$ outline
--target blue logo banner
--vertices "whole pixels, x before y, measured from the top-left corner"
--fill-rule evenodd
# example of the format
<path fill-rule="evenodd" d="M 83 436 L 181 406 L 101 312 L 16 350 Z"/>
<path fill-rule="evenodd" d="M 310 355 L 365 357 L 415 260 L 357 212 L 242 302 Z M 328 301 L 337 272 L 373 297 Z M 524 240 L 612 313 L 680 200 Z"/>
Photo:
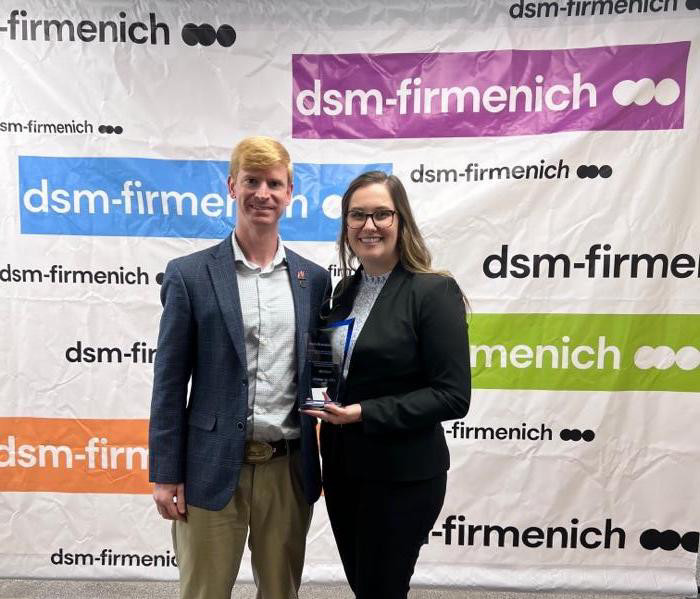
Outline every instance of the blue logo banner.
<path fill-rule="evenodd" d="M 104 236 L 173 237 L 221 239 L 229 233 L 235 222 L 236 202 L 228 196 L 226 186 L 228 163 L 224 161 L 172 160 L 133 158 L 78 158 L 19 156 L 19 194 L 21 229 L 22 234 L 46 234 Z M 286 241 L 331 241 L 337 238 L 340 216 L 340 198 L 350 181 L 363 172 L 374 170 L 392 171 L 391 163 L 357 164 L 322 164 L 298 163 L 294 166 L 294 189 L 291 203 L 280 222 L 280 233 Z"/>

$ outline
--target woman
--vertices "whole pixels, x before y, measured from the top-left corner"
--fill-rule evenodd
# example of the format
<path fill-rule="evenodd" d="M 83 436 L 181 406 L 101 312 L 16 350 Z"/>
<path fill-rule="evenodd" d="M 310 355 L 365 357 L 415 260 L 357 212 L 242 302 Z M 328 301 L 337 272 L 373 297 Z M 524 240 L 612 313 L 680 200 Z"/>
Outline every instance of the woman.
<path fill-rule="evenodd" d="M 345 278 L 336 289 L 328 324 L 354 317 L 352 337 L 345 364 L 345 378 L 336 399 L 339 404 L 306 412 L 321 419 L 321 453 L 323 460 L 323 480 L 328 513 L 348 581 L 357 598 L 406 598 L 420 548 L 436 521 L 444 500 L 449 456 L 441 421 L 464 417 L 468 409 L 470 392 L 468 348 L 464 298 L 454 279 L 430 269 L 431 258 L 413 218 L 404 187 L 397 177 L 376 170 L 359 176 L 350 185 L 342 200 L 343 224 L 339 239 L 340 263 L 345 270 L 355 258 L 361 265 L 352 277 Z M 343 353 L 343 333 L 338 329 L 332 338 L 336 362 Z"/>

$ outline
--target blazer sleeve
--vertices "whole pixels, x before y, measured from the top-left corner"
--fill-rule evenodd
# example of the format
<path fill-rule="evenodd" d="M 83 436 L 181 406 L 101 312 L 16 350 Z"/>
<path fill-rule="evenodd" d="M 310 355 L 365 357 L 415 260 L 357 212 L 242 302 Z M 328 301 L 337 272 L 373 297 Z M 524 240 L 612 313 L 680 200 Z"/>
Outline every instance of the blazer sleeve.
<path fill-rule="evenodd" d="M 188 383 L 193 369 L 193 350 L 195 330 L 190 298 L 181 272 L 175 263 L 171 262 L 166 267 L 160 296 L 163 307 L 154 366 L 154 377 L 149 428 L 149 481 L 160 483 L 179 483 L 185 481 L 185 452 L 187 431 L 186 408 Z"/>
<path fill-rule="evenodd" d="M 404 394 L 388 395 L 361 401 L 363 431 L 369 434 L 406 431 L 433 426 L 438 422 L 464 417 L 468 411 L 471 391 L 468 337 L 465 306 L 460 289 L 452 278 L 444 277 L 425 294 L 421 301 L 416 329 L 419 355 L 427 381 L 427 385 Z"/>

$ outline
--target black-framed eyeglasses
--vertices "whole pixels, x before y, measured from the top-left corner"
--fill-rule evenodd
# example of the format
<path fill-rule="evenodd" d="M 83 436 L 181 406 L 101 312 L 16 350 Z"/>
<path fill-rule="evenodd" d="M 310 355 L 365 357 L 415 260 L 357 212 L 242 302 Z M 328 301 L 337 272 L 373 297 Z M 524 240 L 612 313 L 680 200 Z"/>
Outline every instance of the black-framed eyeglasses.
<path fill-rule="evenodd" d="M 356 229 L 360 229 L 364 227 L 368 218 L 371 218 L 376 228 L 381 229 L 388 228 L 392 226 L 396 212 L 395 210 L 383 209 L 379 209 L 372 213 L 367 213 L 360 210 L 349 210 L 346 216 L 346 221 L 349 228 Z"/>

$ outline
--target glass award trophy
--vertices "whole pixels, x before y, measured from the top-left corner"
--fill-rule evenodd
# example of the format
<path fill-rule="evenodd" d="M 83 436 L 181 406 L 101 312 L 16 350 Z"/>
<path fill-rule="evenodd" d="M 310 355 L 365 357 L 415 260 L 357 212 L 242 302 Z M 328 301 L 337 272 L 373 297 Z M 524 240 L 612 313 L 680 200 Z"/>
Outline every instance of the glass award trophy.
<path fill-rule="evenodd" d="M 311 397 L 306 399 L 301 406 L 301 409 L 308 409 L 323 410 L 326 405 L 331 403 L 339 406 L 339 402 L 335 400 L 338 396 L 342 381 L 354 323 L 354 318 L 352 318 L 330 324 L 326 327 L 317 330 L 315 334 L 310 335 L 307 344 L 307 361 L 311 378 Z M 334 358 L 331 339 L 333 335 L 340 335 L 343 349 L 341 358 Z"/>

